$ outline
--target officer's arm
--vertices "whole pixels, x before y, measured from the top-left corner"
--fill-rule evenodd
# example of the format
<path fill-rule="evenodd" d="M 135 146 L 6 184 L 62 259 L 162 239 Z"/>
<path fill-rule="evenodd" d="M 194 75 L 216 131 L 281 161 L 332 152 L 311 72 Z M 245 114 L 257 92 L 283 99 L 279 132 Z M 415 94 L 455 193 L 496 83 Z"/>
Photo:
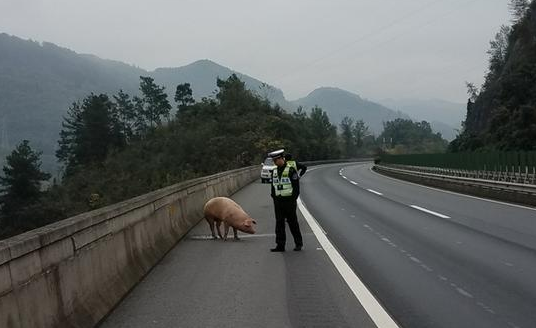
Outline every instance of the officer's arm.
<path fill-rule="evenodd" d="M 307 165 L 306 167 L 304 164 L 297 162 L 296 161 L 296 165 L 299 172 L 299 175 L 300 177 L 304 175 L 307 169 Z"/>
<path fill-rule="evenodd" d="M 289 170 L 289 174 L 292 186 L 292 195 L 293 199 L 297 199 L 299 195 L 300 191 L 299 180 L 298 172 L 292 168 Z"/>

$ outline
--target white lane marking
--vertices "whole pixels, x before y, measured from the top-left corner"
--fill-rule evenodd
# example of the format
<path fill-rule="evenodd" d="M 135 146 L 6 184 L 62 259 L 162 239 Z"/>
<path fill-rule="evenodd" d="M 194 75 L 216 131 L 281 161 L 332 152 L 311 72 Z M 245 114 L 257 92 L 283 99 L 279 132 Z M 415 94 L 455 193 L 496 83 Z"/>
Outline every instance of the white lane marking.
<path fill-rule="evenodd" d="M 495 314 L 495 311 L 491 308 L 485 304 L 481 302 L 477 302 L 477 306 L 478 305 L 484 309 L 486 311 L 492 314 Z"/>
<path fill-rule="evenodd" d="M 447 219 L 450 218 L 450 217 L 443 214 L 432 211 L 425 208 L 420 207 L 415 205 L 409 205 L 413 208 L 427 213 L 430 214 L 437 216 L 441 218 Z"/>
<path fill-rule="evenodd" d="M 383 194 L 377 191 L 371 189 L 367 189 L 367 191 L 368 191 L 375 194 L 380 195 L 380 196 L 383 195 Z"/>
<path fill-rule="evenodd" d="M 410 182 L 404 180 L 398 179 L 383 175 L 372 170 L 372 166 L 368 169 L 372 173 L 379 176 L 396 181 L 400 183 L 408 184 L 420 187 L 437 191 L 450 194 L 466 197 L 494 203 L 520 208 L 536 211 L 536 208 L 532 207 L 529 207 L 521 205 L 509 203 L 488 199 L 470 195 L 455 192 L 436 188 L 422 185 Z"/>
<path fill-rule="evenodd" d="M 342 178 L 346 179 L 347 180 L 349 179 L 347 177 L 343 175 Z"/>
<path fill-rule="evenodd" d="M 298 198 L 298 207 L 315 235 L 328 256 L 358 300 L 367 312 L 378 328 L 399 328 L 399 327 L 363 283 L 352 270 L 340 254 L 323 233 L 321 228 L 314 218 L 308 211 L 302 202 L 300 198 Z"/>
<path fill-rule="evenodd" d="M 421 267 L 427 271 L 429 272 L 433 272 L 434 270 L 430 267 L 424 264 L 421 264 Z"/>
<path fill-rule="evenodd" d="M 414 261 L 415 262 L 420 264 L 421 262 L 418 258 L 411 256 L 409 256 L 410 260 Z"/>
<path fill-rule="evenodd" d="M 351 183 L 354 185 L 358 185 L 358 183 L 354 181 L 350 180 L 350 184 Z"/>
<path fill-rule="evenodd" d="M 456 287 L 457 292 L 464 296 L 468 297 L 469 298 L 474 298 L 474 296 L 468 292 L 463 289 L 459 287 Z"/>

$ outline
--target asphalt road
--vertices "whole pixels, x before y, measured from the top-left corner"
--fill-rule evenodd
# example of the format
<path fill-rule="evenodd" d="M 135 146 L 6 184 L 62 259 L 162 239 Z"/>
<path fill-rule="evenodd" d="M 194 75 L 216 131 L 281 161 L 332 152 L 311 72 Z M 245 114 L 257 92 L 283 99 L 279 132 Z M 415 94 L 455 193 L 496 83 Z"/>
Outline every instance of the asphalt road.
<path fill-rule="evenodd" d="M 385 177 L 371 171 L 370 164 L 341 165 L 309 168 L 302 181 L 302 200 L 356 273 L 402 327 L 489 328 L 500 327 L 536 328 L 536 210 L 433 189 Z"/>
<path fill-rule="evenodd" d="M 232 196 L 257 222 L 257 235 L 241 235 L 241 241 L 208 240 L 210 233 L 207 222 L 201 222 L 188 233 L 143 280 L 125 298 L 101 324 L 101 328 L 145 328 L 152 327 L 165 328 L 188 327 L 248 328 L 257 327 L 279 328 L 292 327 L 352 327 L 371 328 L 376 327 L 330 260 L 302 216 L 298 213 L 299 221 L 304 239 L 304 249 L 300 252 L 292 252 L 294 245 L 287 228 L 287 253 L 272 253 L 268 250 L 275 246 L 275 222 L 269 184 L 257 182 L 244 188 Z"/>

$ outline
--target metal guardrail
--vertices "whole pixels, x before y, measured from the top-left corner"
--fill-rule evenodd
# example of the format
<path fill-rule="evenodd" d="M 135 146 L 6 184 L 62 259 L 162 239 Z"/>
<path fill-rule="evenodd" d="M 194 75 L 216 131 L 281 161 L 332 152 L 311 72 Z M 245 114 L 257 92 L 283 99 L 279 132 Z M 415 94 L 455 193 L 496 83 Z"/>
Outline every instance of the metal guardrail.
<path fill-rule="evenodd" d="M 496 191 L 517 192 L 532 195 L 536 197 L 536 185 L 533 183 L 519 183 L 515 182 L 486 179 L 475 177 L 461 176 L 447 175 L 439 173 L 434 173 L 426 172 L 425 168 L 421 167 L 417 167 L 397 165 L 375 165 L 378 169 L 395 173 L 401 173 L 418 177 L 424 177 L 442 181 L 484 188 L 498 190 Z M 484 175 L 484 173 L 473 173 L 474 176 Z M 431 169 L 438 169 L 436 168 L 428 168 Z"/>
<path fill-rule="evenodd" d="M 402 154 L 398 155 L 386 154 L 381 154 L 380 159 L 382 164 L 393 164 L 445 168 L 475 171 L 498 171 L 524 173 L 530 172 L 536 174 L 536 151 L 488 151 L 486 152 L 471 152 L 449 153 L 423 154 Z"/>
<path fill-rule="evenodd" d="M 364 162 L 370 162 L 374 161 L 374 158 L 370 157 L 366 157 L 362 158 L 343 159 L 325 160 L 311 161 L 307 161 L 301 162 L 304 164 L 308 166 L 312 166 L 326 164 L 343 163 Z"/>
<path fill-rule="evenodd" d="M 536 185 L 536 173 L 525 170 L 525 172 L 505 171 L 470 170 L 469 170 L 435 167 L 428 167 L 411 165 L 391 164 L 382 164 L 386 167 L 397 168 L 404 170 L 426 173 L 431 173 L 441 175 L 457 177 L 461 177 L 477 179 L 512 183 Z"/>

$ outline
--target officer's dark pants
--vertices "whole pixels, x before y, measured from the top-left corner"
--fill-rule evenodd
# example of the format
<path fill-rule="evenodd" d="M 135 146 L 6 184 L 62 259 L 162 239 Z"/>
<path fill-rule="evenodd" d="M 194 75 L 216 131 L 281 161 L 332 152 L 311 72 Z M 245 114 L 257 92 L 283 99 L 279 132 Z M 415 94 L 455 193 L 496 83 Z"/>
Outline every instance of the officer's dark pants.
<path fill-rule="evenodd" d="M 290 198 L 288 199 L 275 199 L 274 204 L 276 220 L 276 226 L 275 230 L 276 236 L 276 243 L 278 247 L 284 248 L 286 240 L 285 223 L 285 219 L 286 219 L 293 237 L 296 246 L 302 246 L 303 244 L 302 237 L 299 226 L 296 213 L 296 209 L 297 205 L 296 200 Z"/>

